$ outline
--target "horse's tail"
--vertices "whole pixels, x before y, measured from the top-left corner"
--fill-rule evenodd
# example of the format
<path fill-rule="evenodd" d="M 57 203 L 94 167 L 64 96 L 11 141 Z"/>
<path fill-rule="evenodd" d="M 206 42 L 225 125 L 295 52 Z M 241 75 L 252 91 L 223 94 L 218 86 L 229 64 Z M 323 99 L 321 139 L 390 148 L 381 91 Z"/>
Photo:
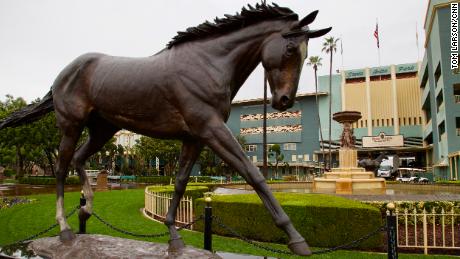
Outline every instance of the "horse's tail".
<path fill-rule="evenodd" d="M 38 120 L 50 112 L 54 110 L 53 98 L 51 89 L 39 103 L 31 104 L 19 110 L 14 112 L 7 117 L 0 121 L 0 130 L 9 127 L 15 127 L 30 123 Z"/>

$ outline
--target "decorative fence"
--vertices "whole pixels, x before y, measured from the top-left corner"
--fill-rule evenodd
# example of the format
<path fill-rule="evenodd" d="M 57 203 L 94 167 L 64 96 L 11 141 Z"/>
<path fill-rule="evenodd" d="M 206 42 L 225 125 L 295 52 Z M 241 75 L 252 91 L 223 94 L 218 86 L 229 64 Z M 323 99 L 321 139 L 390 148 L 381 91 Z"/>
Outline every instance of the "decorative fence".
<path fill-rule="evenodd" d="M 150 192 L 146 187 L 145 192 L 145 206 L 144 211 L 147 216 L 151 218 L 156 220 L 163 221 L 166 219 L 167 212 L 172 200 L 172 194 L 166 193 L 162 193 Z M 181 200 L 178 207 L 176 217 L 176 224 L 182 226 L 193 222 L 193 205 L 192 198 L 184 196 Z M 193 228 L 193 225 L 190 227 Z"/>
<path fill-rule="evenodd" d="M 453 210 L 445 212 L 443 208 L 439 213 L 433 208 L 432 212 L 427 212 L 425 209 L 421 212 L 417 212 L 416 209 L 410 211 L 406 209 L 402 211 L 397 209 L 396 212 L 398 240 L 398 247 L 415 248 L 423 248 L 425 254 L 428 254 L 428 249 L 460 249 L 460 215 Z"/>

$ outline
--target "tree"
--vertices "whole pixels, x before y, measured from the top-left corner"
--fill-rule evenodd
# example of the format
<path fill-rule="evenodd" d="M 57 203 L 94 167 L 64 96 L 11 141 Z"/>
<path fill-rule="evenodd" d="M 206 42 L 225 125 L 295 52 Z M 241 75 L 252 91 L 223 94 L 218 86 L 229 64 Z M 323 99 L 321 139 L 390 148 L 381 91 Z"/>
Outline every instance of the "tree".
<path fill-rule="evenodd" d="M 281 148 L 279 144 L 275 144 L 271 146 L 270 147 L 268 157 L 272 158 L 273 156 L 275 160 L 274 170 L 275 172 L 275 178 L 277 178 L 279 177 L 278 173 L 278 169 L 279 163 L 283 161 L 284 160 L 284 156 L 281 152 Z M 274 165 L 270 162 L 269 161 L 270 166 L 272 166 Z"/>
<path fill-rule="evenodd" d="M 42 161 L 41 150 L 36 146 L 34 137 L 39 133 L 34 125 L 26 125 L 20 127 L 3 129 L 0 135 L 0 148 L 8 155 L 14 152 L 14 159 L 9 159 L 9 166 L 16 167 L 16 174 L 18 177 L 22 177 L 27 168 L 32 167 L 32 164 L 28 162 L 35 160 L 39 156 Z M 0 107 L 0 119 L 6 117 L 13 112 L 27 105 L 23 98 L 15 98 L 8 94 L 5 102 L 1 102 Z"/>
<path fill-rule="evenodd" d="M 144 159 L 149 161 L 157 157 L 165 162 L 165 175 L 173 175 L 177 167 L 182 145 L 180 141 L 176 140 L 170 140 L 156 139 L 148 137 L 142 136 L 137 142 L 134 149 L 137 154 Z"/>
<path fill-rule="evenodd" d="M 330 59 L 329 80 L 329 170 L 330 170 L 332 163 L 331 142 L 331 135 L 332 113 L 332 70 L 333 52 L 336 52 L 337 46 L 337 42 L 339 38 L 335 39 L 335 38 L 331 36 L 332 37 L 325 38 L 325 43 L 324 41 L 322 50 L 323 51 L 330 54 Z"/>
<path fill-rule="evenodd" d="M 319 112 L 318 91 L 317 76 L 317 72 L 318 66 L 322 65 L 321 61 L 323 59 L 317 56 L 311 56 L 308 61 L 307 65 L 312 66 L 313 66 L 315 81 L 315 100 L 317 108 L 317 114 L 318 126 L 320 135 L 321 147 L 321 151 L 323 160 L 324 168 L 325 166 L 325 159 L 324 146 L 322 130 L 320 116 Z"/>

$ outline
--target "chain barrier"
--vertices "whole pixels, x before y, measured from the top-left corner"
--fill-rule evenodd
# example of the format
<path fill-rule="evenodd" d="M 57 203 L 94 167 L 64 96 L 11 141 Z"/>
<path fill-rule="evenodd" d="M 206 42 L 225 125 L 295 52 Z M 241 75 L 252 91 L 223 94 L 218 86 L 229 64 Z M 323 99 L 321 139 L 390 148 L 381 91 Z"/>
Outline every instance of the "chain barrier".
<path fill-rule="evenodd" d="M 280 254 L 292 255 L 293 254 L 289 251 L 277 249 L 265 246 L 262 245 L 254 241 L 243 236 L 232 228 L 224 224 L 221 219 L 215 216 L 212 216 L 213 220 L 214 219 L 218 226 L 228 231 L 233 235 L 246 242 L 254 246 L 255 247 L 271 252 L 275 253 Z"/>
<path fill-rule="evenodd" d="M 313 251 L 312 254 L 323 254 L 335 251 L 341 249 L 353 248 L 360 244 L 362 242 L 381 232 L 386 231 L 387 228 L 386 225 L 383 225 L 375 230 L 360 238 L 350 242 L 346 244 L 341 245 L 331 248 L 329 248 L 321 250 Z"/>
<path fill-rule="evenodd" d="M 169 235 L 169 231 L 163 232 L 164 233 L 148 234 L 141 234 L 132 232 L 119 228 L 108 222 L 102 218 L 97 214 L 94 212 L 91 214 L 98 219 L 101 222 L 113 230 L 128 235 L 138 237 L 152 238 L 161 237 L 168 235 Z M 199 217 L 195 219 L 191 222 L 178 228 L 177 230 L 179 231 L 183 229 L 188 228 L 197 222 L 205 218 L 202 214 Z"/>
<path fill-rule="evenodd" d="M 29 241 L 38 237 L 50 231 L 54 228 L 59 225 L 58 223 L 54 223 L 47 228 L 37 233 L 26 238 L 20 240 L 13 243 L 8 244 L 3 246 L 4 247 L 12 246 L 24 243 L 27 241 Z M 80 205 L 78 205 L 70 212 L 66 215 L 66 218 L 70 218 L 79 208 L 80 210 Z"/>
<path fill-rule="evenodd" d="M 293 253 L 289 251 L 283 250 L 278 249 L 262 245 L 254 241 L 243 236 L 232 228 L 224 224 L 220 218 L 213 216 L 213 219 L 217 222 L 218 226 L 229 231 L 233 235 L 246 242 L 258 248 L 274 253 L 280 254 L 293 255 Z M 322 250 L 312 251 L 312 254 L 323 254 L 336 251 L 336 250 L 343 249 L 352 248 L 358 245 L 362 242 L 379 233 L 386 230 L 386 226 L 384 225 L 362 237 L 346 244 L 341 245 L 331 248 L 324 249 Z"/>

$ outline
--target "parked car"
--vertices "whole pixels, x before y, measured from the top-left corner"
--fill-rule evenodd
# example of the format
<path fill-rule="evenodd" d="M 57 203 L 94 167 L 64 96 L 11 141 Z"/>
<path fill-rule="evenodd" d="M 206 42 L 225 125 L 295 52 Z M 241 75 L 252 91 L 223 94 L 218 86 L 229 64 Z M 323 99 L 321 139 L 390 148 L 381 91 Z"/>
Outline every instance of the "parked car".
<path fill-rule="evenodd" d="M 402 177 L 398 177 L 397 176 L 396 181 L 402 183 L 407 183 L 411 182 L 411 177 L 407 177 L 403 176 Z"/>
<path fill-rule="evenodd" d="M 419 177 L 418 182 L 421 183 L 428 183 L 431 181 L 427 178 L 423 177 Z"/>

